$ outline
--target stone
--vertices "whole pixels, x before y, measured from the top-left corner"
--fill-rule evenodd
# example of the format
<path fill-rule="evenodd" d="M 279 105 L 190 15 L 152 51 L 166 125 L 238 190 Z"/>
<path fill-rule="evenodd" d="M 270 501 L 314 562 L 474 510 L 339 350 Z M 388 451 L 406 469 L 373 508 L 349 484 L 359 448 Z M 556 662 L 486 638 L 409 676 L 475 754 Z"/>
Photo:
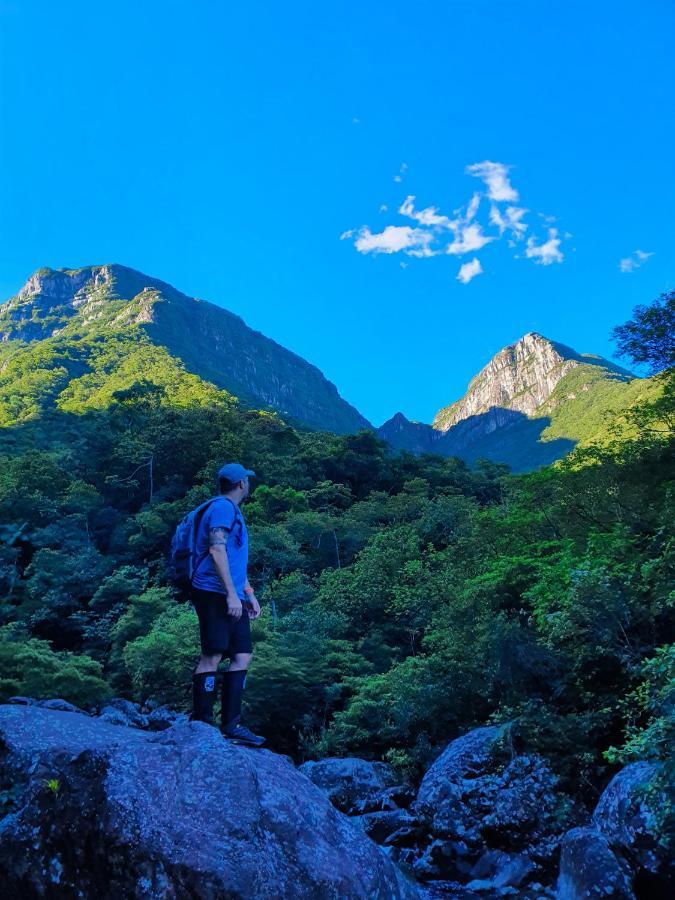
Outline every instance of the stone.
<path fill-rule="evenodd" d="M 76 706 L 63 699 L 57 698 L 38 701 L 36 706 L 57 711 L 78 713 L 84 715 L 88 715 L 88 713 Z"/>
<path fill-rule="evenodd" d="M 415 791 L 410 785 L 396 785 L 393 787 L 387 788 L 380 791 L 370 792 L 355 802 L 354 807 L 354 813 L 363 813 L 387 810 L 394 810 L 402 807 L 408 809 L 415 799 Z"/>
<path fill-rule="evenodd" d="M 635 895 L 632 889 L 630 874 L 613 853 L 606 836 L 596 829 L 587 827 L 578 827 L 567 832 L 562 840 L 560 860 L 560 870 L 556 888 L 556 900 L 587 900 L 610 897 L 614 900 L 635 900 Z"/>
<path fill-rule="evenodd" d="M 613 777 L 603 792 L 593 813 L 592 824 L 606 836 L 613 849 L 622 851 L 630 860 L 635 869 L 643 868 L 655 873 L 662 861 L 658 852 L 655 817 L 646 799 L 640 796 L 641 788 L 646 787 L 658 772 L 660 766 L 644 761 L 639 761 L 626 766 Z"/>
<path fill-rule="evenodd" d="M 357 758 L 338 758 L 331 757 L 316 761 L 305 762 L 298 770 L 320 788 L 337 808 L 346 813 L 356 813 L 377 807 L 378 800 L 384 790 L 395 785 L 397 781 L 392 767 L 382 762 L 373 762 Z"/>
<path fill-rule="evenodd" d="M 384 843 L 388 837 L 403 828 L 413 829 L 418 824 L 418 820 L 405 810 L 395 809 L 371 812 L 355 817 L 361 824 L 364 830 L 369 837 L 378 843 Z"/>
<path fill-rule="evenodd" d="M 140 705 L 128 700 L 124 698 L 116 697 L 107 702 L 106 707 L 112 708 L 122 713 L 127 719 L 131 725 L 142 728 L 147 727 L 148 723 L 147 716 L 142 713 Z"/>
<path fill-rule="evenodd" d="M 415 807 L 418 812 L 429 817 L 434 831 L 438 833 L 448 832 L 460 835 L 466 830 L 463 823 L 465 812 L 462 802 L 462 787 L 464 782 L 488 773 L 493 767 L 492 751 L 499 732 L 499 726 L 486 726 L 473 730 L 451 742 L 426 772 L 418 790 Z"/>
<path fill-rule="evenodd" d="M 113 725 L 94 717 L 78 716 L 44 708 L 0 705 L 0 740 L 4 749 L 0 774 L 4 782 L 23 785 L 15 810 L 0 824 L 0 863 L 6 896 L 79 896 L 163 898 L 187 897 L 270 900 L 281 897 L 302 900 L 369 897 L 378 900 L 414 900 L 419 891 L 354 821 L 336 811 L 323 792 L 285 760 L 268 750 L 243 748 L 224 740 L 217 729 L 200 722 L 179 722 L 159 734 Z"/>
<path fill-rule="evenodd" d="M 524 854 L 509 854 L 499 850 L 487 850 L 479 859 L 470 872 L 473 879 L 489 880 L 494 887 L 511 886 L 518 887 L 536 868 L 535 864 Z"/>
<path fill-rule="evenodd" d="M 6 701 L 10 704 L 23 705 L 34 705 L 37 701 L 33 698 L 21 696 L 13 696 Z"/>
<path fill-rule="evenodd" d="M 167 729 L 178 722 L 183 722 L 188 720 L 188 716 L 170 709 L 165 706 L 160 706 L 153 709 L 147 717 L 147 727 L 152 731 L 162 731 Z"/>
<path fill-rule="evenodd" d="M 98 718 L 110 724 L 131 727 L 133 722 L 120 710 L 107 705 L 100 711 Z"/>

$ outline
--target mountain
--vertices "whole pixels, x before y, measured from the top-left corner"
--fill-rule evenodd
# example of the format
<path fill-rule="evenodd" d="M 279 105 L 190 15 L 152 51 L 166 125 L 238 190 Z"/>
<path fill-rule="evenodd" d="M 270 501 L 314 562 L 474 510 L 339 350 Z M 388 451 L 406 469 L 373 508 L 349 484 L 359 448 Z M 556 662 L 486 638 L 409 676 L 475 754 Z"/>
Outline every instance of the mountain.
<path fill-rule="evenodd" d="M 345 434 L 373 426 L 340 396 L 336 388 L 316 367 L 249 326 L 238 316 L 212 303 L 190 297 L 159 280 L 120 265 L 103 265 L 74 269 L 39 269 L 15 296 L 0 306 L 0 339 L 13 347 L 40 342 L 75 340 L 111 332 L 130 334 L 164 349 L 193 374 L 236 396 L 244 405 L 260 409 L 272 409 L 293 424 Z M 84 376 L 89 371 L 86 353 L 73 374 Z"/>
<path fill-rule="evenodd" d="M 621 411 L 656 390 L 652 380 L 637 378 L 630 372 L 599 356 L 580 353 L 569 347 L 532 332 L 498 352 L 471 381 L 463 397 L 438 411 L 431 424 L 410 421 L 400 412 L 377 429 L 377 434 L 395 447 L 417 453 L 424 452 L 459 456 L 470 462 L 482 457 L 509 464 L 516 472 L 533 469 L 561 458 L 578 444 L 603 439 L 606 435 L 607 416 Z"/>

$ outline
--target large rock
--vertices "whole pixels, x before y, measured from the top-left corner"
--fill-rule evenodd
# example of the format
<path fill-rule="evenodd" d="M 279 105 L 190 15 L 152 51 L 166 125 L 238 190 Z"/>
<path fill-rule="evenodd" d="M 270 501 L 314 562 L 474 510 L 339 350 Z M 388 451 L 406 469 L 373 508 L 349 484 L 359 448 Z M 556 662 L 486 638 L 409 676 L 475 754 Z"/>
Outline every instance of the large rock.
<path fill-rule="evenodd" d="M 535 878 L 549 880 L 556 876 L 559 844 L 565 830 L 578 822 L 578 815 L 569 800 L 558 792 L 558 780 L 541 757 L 534 755 L 512 755 L 499 752 L 498 739 L 503 727 L 488 726 L 475 729 L 451 742 L 426 773 L 421 783 L 413 810 L 426 824 L 429 838 L 413 868 L 419 877 L 464 879 L 473 876 L 466 887 L 503 889 Z"/>
<path fill-rule="evenodd" d="M 385 763 L 369 761 L 357 758 L 331 758 L 307 762 L 300 766 L 299 770 L 321 789 L 337 808 L 347 813 L 366 812 L 377 808 L 383 798 L 387 796 L 386 790 L 397 783 L 392 767 Z"/>
<path fill-rule="evenodd" d="M 635 896 L 632 889 L 630 874 L 613 853 L 606 837 L 594 828 L 581 827 L 570 830 L 564 837 L 561 848 L 560 867 L 556 896 L 557 900 L 592 900 L 596 898 L 610 897 L 614 900 L 634 900 Z"/>
<path fill-rule="evenodd" d="M 630 861 L 633 868 L 656 872 L 664 860 L 658 849 L 655 816 L 643 794 L 643 788 L 647 787 L 657 774 L 659 766 L 645 761 L 628 764 L 614 776 L 603 792 L 593 814 L 593 825 L 606 836 L 611 847 L 624 854 Z"/>
<path fill-rule="evenodd" d="M 463 829 L 464 808 L 462 802 L 462 791 L 464 783 L 486 774 L 493 768 L 492 751 L 499 732 L 499 726 L 488 726 L 475 729 L 452 741 L 427 771 L 420 785 L 417 796 L 416 807 L 421 813 L 428 816 L 435 831 L 439 833 L 456 831 L 456 823 Z"/>
<path fill-rule="evenodd" d="M 607 785 L 593 813 L 591 827 L 573 829 L 565 835 L 562 845 L 557 897 L 561 900 L 578 900 L 582 898 L 608 896 L 623 898 L 643 897 L 651 899 L 675 897 L 674 862 L 668 860 L 659 840 L 653 804 L 667 802 L 666 797 L 647 797 L 644 792 L 658 773 L 660 765 L 644 761 L 626 765 Z"/>
<path fill-rule="evenodd" d="M 200 722 L 181 722 L 158 734 L 109 724 L 93 717 L 29 706 L 0 706 L 0 774 L 15 805 L 0 822 L 0 865 L 5 896 L 30 897 L 229 898 L 414 898 L 418 892 L 357 824 L 335 810 L 322 792 L 283 758 L 268 751 L 240 748 L 224 740 L 216 729 Z"/>

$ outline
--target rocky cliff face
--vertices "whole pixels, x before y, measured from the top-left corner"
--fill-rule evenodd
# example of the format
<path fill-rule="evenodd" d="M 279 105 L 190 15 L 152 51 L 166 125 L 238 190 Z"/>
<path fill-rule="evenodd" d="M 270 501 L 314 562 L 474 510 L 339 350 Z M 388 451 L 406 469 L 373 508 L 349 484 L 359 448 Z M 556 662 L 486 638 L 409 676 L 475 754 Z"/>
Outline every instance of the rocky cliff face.
<path fill-rule="evenodd" d="M 573 434 L 566 440 L 541 440 L 541 433 L 550 421 L 546 417 L 559 406 L 578 397 L 574 392 L 564 390 L 567 376 L 578 369 L 590 375 L 578 390 L 582 393 L 592 391 L 603 380 L 630 382 L 634 377 L 630 372 L 601 357 L 578 353 L 571 348 L 535 333 L 529 333 L 515 343 L 498 352 L 471 381 L 463 397 L 438 411 L 431 425 L 410 421 L 400 412 L 377 429 L 378 435 L 395 447 L 417 453 L 424 452 L 458 456 L 471 461 L 481 456 L 510 464 L 516 469 L 533 468 L 562 457 L 574 447 Z"/>
<path fill-rule="evenodd" d="M 563 377 L 573 368 L 583 363 L 601 365 L 622 377 L 631 378 L 631 374 L 607 360 L 592 356 L 582 356 L 572 349 L 535 333 L 528 333 L 515 343 L 498 352 L 470 383 L 466 393 L 460 400 L 438 411 L 431 426 L 445 432 L 458 423 L 474 416 L 484 416 L 483 430 L 487 432 L 509 423 L 510 417 L 503 414 L 504 409 L 530 416 L 534 415 L 549 397 Z"/>
<path fill-rule="evenodd" d="M 347 433 L 370 427 L 370 423 L 339 395 L 337 390 L 316 367 L 262 334 L 248 327 L 241 318 L 216 305 L 187 296 L 166 283 L 120 265 L 105 265 L 73 270 L 41 269 L 33 275 L 15 297 L 0 306 L 0 339 L 29 341 L 46 339 L 68 328 L 93 328 L 99 325 L 115 328 L 136 327 L 143 329 L 152 341 L 166 347 L 172 355 L 179 357 L 189 371 L 231 392 L 245 404 L 258 408 L 272 408 L 288 419 L 312 427 Z"/>

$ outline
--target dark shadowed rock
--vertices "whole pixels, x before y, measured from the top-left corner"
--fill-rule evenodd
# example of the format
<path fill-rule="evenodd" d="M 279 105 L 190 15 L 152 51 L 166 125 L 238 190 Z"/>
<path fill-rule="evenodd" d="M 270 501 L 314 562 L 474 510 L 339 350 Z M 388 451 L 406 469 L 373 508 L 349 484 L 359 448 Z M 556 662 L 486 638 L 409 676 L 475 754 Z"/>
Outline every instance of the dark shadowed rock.
<path fill-rule="evenodd" d="M 414 898 L 418 892 L 355 823 L 334 809 L 322 792 L 284 759 L 268 751 L 240 748 L 223 739 L 217 729 L 200 722 L 181 722 L 159 734 L 113 725 L 100 719 L 34 707 L 0 706 L 1 769 L 4 783 L 21 786 L 13 811 L 0 822 L 0 866 L 6 896 L 26 897 L 177 898 L 335 898 Z"/>
<path fill-rule="evenodd" d="M 189 717 L 185 714 L 179 713 L 164 706 L 159 706 L 151 711 L 147 717 L 147 727 L 152 731 L 163 731 L 178 723 L 187 721 Z"/>
<path fill-rule="evenodd" d="M 388 810 L 395 810 L 401 808 L 408 809 L 415 799 L 415 792 L 413 788 L 407 785 L 397 785 L 379 791 L 368 793 L 354 803 L 354 813 L 363 813 Z"/>
<path fill-rule="evenodd" d="M 122 711 L 106 705 L 101 711 L 98 717 L 101 721 L 107 722 L 108 724 L 117 725 L 128 727 L 133 727 L 133 723 Z"/>
<path fill-rule="evenodd" d="M 7 702 L 10 704 L 23 705 L 35 705 L 37 701 L 33 698 L 21 696 L 14 696 L 9 698 Z"/>
<path fill-rule="evenodd" d="M 84 715 L 88 715 L 85 711 L 65 700 L 58 698 L 39 701 L 36 704 L 37 706 L 56 711 L 80 713 Z"/>
<path fill-rule="evenodd" d="M 129 724 L 135 727 L 145 728 L 148 724 L 147 716 L 142 713 L 140 705 L 132 702 L 124 698 L 117 697 L 108 701 L 101 713 L 101 717 L 112 709 L 117 711 L 123 714 Z"/>
<path fill-rule="evenodd" d="M 653 872 L 657 871 L 662 860 L 658 852 L 655 816 L 641 790 L 653 780 L 659 769 L 658 765 L 643 761 L 627 765 L 614 776 L 603 792 L 592 816 L 593 825 L 606 836 L 610 845 L 615 850 L 619 850 L 627 856 L 635 869 L 643 868 Z"/>
<path fill-rule="evenodd" d="M 632 889 L 630 874 L 613 853 L 605 836 L 594 828 L 581 827 L 570 830 L 564 837 L 561 848 L 560 867 L 556 896 L 557 900 L 587 900 L 610 897 L 614 900 L 634 900 L 635 896 Z"/>
<path fill-rule="evenodd" d="M 534 877 L 548 881 L 557 875 L 557 856 L 561 837 L 565 830 L 579 821 L 571 802 L 557 790 L 558 780 L 541 757 L 534 755 L 513 755 L 500 751 L 498 738 L 504 727 L 488 726 L 476 729 L 453 741 L 433 764 L 423 778 L 413 810 L 426 825 L 429 832 L 426 845 L 420 844 L 421 855 L 413 867 L 418 877 L 467 879 L 467 887 L 484 892 L 489 890 L 500 891 L 523 884 Z"/>
<path fill-rule="evenodd" d="M 463 782 L 487 773 L 493 767 L 492 750 L 499 733 L 499 726 L 489 726 L 473 730 L 451 742 L 448 746 L 427 771 L 420 785 L 417 796 L 416 807 L 419 811 L 429 816 L 436 831 L 455 830 L 456 823 L 461 824 L 464 812 L 461 798 Z"/>
<path fill-rule="evenodd" d="M 396 779 L 392 768 L 387 763 L 366 761 L 358 758 L 327 758 L 319 761 L 309 761 L 300 766 L 299 770 L 321 789 L 335 806 L 344 812 L 355 813 L 378 808 L 378 800 L 386 789 L 396 785 Z"/>
<path fill-rule="evenodd" d="M 535 868 L 533 862 L 524 854 L 510 854 L 497 850 L 488 850 L 480 858 L 471 871 L 472 879 L 483 881 L 489 880 L 494 886 L 501 887 L 509 885 L 517 888 Z M 472 881 L 466 886 L 471 889 Z"/>
<path fill-rule="evenodd" d="M 357 817 L 367 835 L 379 843 L 383 843 L 396 832 L 405 829 L 409 832 L 418 825 L 417 819 L 405 810 L 396 809 L 370 812 Z"/>

